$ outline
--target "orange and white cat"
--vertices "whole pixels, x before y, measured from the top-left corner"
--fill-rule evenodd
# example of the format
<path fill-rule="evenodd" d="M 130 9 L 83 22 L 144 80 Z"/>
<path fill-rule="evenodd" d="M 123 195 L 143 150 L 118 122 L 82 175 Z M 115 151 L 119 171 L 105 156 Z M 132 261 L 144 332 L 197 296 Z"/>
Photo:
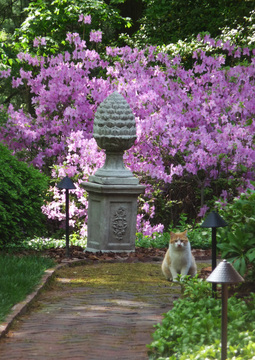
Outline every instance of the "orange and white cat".
<path fill-rule="evenodd" d="M 175 233 L 171 232 L 170 235 L 169 247 L 165 255 L 164 259 L 162 263 L 162 271 L 165 277 L 169 280 L 177 281 L 178 274 L 183 275 L 181 276 L 189 275 L 192 277 L 196 275 L 197 271 L 196 263 L 194 257 L 191 252 L 191 248 L 190 243 L 187 237 L 187 230 L 180 233 Z"/>

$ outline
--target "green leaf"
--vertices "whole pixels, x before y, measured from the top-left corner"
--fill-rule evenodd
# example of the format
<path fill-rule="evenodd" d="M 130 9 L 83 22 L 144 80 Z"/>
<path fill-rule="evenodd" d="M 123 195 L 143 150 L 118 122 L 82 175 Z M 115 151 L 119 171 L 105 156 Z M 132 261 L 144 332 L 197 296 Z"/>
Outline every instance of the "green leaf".
<path fill-rule="evenodd" d="M 234 268 L 243 276 L 244 276 L 247 268 L 246 263 L 244 257 L 240 257 L 236 259 L 233 263 Z"/>
<path fill-rule="evenodd" d="M 253 249 L 251 249 L 247 251 L 246 256 L 250 262 L 254 262 L 255 260 L 255 248 Z"/>
<path fill-rule="evenodd" d="M 253 122 L 253 119 L 251 118 L 249 119 L 247 119 L 246 122 L 246 126 L 251 126 Z"/>

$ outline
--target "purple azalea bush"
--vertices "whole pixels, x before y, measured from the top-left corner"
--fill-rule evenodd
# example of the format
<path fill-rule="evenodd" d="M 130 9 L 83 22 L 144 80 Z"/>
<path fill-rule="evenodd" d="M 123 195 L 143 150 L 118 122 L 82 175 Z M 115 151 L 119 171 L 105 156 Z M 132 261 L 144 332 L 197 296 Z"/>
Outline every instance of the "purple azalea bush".
<path fill-rule="evenodd" d="M 168 184 L 185 175 L 197 179 L 198 186 L 208 187 L 213 180 L 223 177 L 231 178 L 238 175 L 240 185 L 238 192 L 251 186 L 250 181 L 255 180 L 254 118 L 255 110 L 255 50 L 235 48 L 234 44 L 217 42 L 207 36 L 200 43 L 206 42 L 208 47 L 222 50 L 221 54 L 208 56 L 203 47 L 193 53 L 194 66 L 190 69 L 185 69 L 179 56 L 173 58 L 151 46 L 141 50 L 128 47 L 118 48 L 107 48 L 103 54 L 88 48 L 86 42 L 75 33 L 68 33 L 67 38 L 74 51 L 49 57 L 31 55 L 27 53 L 20 53 L 17 58 L 25 65 L 20 70 L 20 76 L 12 79 L 12 87 L 17 88 L 25 85 L 33 95 L 33 103 L 36 116 L 33 117 L 22 109 L 15 109 L 11 104 L 8 109 L 8 119 L 1 129 L 0 140 L 21 157 L 46 173 L 50 171 L 54 185 L 65 175 L 72 177 L 77 185 L 70 206 L 70 225 L 76 226 L 82 236 L 86 236 L 87 204 L 87 194 L 80 185 L 104 163 L 104 152 L 98 148 L 93 136 L 93 119 L 98 106 L 111 92 L 118 91 L 126 98 L 135 116 L 137 127 L 137 139 L 134 146 L 124 154 L 125 163 L 141 180 L 147 186 L 145 196 L 141 201 L 140 212 L 137 219 L 137 230 L 147 235 L 164 231 L 161 223 L 152 226 L 150 221 L 155 215 L 155 208 L 152 195 L 152 180 L 157 184 Z M 64 208 L 65 194 L 53 186 L 49 190 L 52 199 L 43 206 L 43 212 L 51 219 L 65 220 Z M 223 50 L 227 51 L 227 55 L 236 59 L 246 55 L 248 60 L 245 64 L 226 68 Z M 103 33 L 93 31 L 91 35 L 91 41 L 100 42 Z M 44 39 L 36 39 L 34 46 L 47 46 Z M 11 77 L 11 70 L 0 71 L 0 77 Z M 80 21 L 87 22 L 91 20 L 81 16 Z M 206 206 L 201 209 L 200 216 L 206 210 Z"/>

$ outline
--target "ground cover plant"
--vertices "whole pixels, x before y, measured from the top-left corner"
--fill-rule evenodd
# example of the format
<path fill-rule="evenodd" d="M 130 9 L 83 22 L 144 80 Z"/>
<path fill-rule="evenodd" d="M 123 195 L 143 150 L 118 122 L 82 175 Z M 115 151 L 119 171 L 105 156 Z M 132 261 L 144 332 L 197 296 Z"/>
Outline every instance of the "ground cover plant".
<path fill-rule="evenodd" d="M 63 222 L 65 217 L 64 206 L 65 198 L 64 193 L 56 189 L 55 184 L 65 175 L 72 177 L 78 187 L 71 197 L 70 214 L 72 218 L 70 222 L 82 236 L 86 236 L 87 204 L 87 195 L 80 185 L 104 163 L 104 153 L 97 146 L 92 136 L 94 115 L 98 105 L 111 93 L 116 90 L 126 98 L 135 115 L 137 126 L 137 140 L 133 148 L 125 153 L 125 163 L 146 185 L 146 192 L 140 203 L 140 212 L 137 219 L 137 229 L 145 235 L 163 231 L 169 224 L 169 212 L 174 207 L 185 209 L 189 201 L 189 216 L 203 216 L 214 195 L 219 197 L 224 190 L 231 197 L 246 188 L 254 178 L 254 66 L 254 53 L 248 48 L 241 49 L 229 42 L 215 41 L 208 36 L 200 38 L 201 45 L 220 50 L 217 56 L 208 55 L 205 49 L 196 50 L 193 55 L 194 62 L 191 69 L 185 69 L 179 56 L 172 57 L 152 46 L 141 50 L 128 48 L 107 48 L 104 54 L 89 49 L 77 33 L 68 33 L 66 39 L 72 50 L 49 57 L 40 55 L 36 56 L 27 53 L 20 53 L 17 58 L 22 66 L 19 76 L 12 78 L 13 89 L 26 88 L 30 93 L 33 110 L 30 114 L 25 108 L 17 110 L 12 104 L 7 110 L 2 108 L 3 116 L 1 138 L 15 153 L 17 157 L 33 164 L 52 177 L 52 186 L 49 191 L 51 198 L 42 209 L 49 219 Z M 178 203 L 175 197 L 178 188 L 187 189 L 188 195 Z M 225 66 L 227 57 L 241 62 L 230 68 Z M 3 79 L 13 74 L 10 67 L 0 72 Z M 46 41 L 34 44 L 36 48 L 48 47 Z M 179 180 L 182 186 L 177 186 Z"/>
<path fill-rule="evenodd" d="M 196 279 L 186 281 L 184 295 L 183 297 L 174 302 L 173 308 L 168 312 L 163 315 L 162 323 L 156 325 L 152 343 L 148 346 L 150 359 L 165 360 L 191 360 L 200 359 L 213 360 L 221 358 L 220 348 L 221 334 L 221 300 L 211 297 L 211 284 L 208 283 L 201 279 L 195 278 Z M 253 325 L 255 318 L 255 294 L 251 293 L 249 299 L 241 299 L 234 296 L 228 300 L 228 360 L 251 360 L 255 355 L 255 333 Z"/>
<path fill-rule="evenodd" d="M 38 256 L 22 256 L 0 253 L 0 290 L 1 288 L 0 297 L 0 321 L 3 321 L 14 305 L 19 302 L 24 300 L 27 295 L 31 293 L 39 282 L 46 269 L 54 266 L 55 262 L 51 259 Z"/>

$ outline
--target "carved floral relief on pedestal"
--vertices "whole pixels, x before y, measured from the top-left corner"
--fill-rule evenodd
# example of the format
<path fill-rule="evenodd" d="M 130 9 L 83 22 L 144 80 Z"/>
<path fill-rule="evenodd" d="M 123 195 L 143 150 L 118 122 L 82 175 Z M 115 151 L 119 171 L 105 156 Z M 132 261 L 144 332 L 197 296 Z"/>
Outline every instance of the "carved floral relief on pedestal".
<path fill-rule="evenodd" d="M 123 240 L 123 235 L 124 237 L 127 227 L 127 212 L 125 208 L 124 207 L 120 207 L 116 212 L 113 217 L 112 225 L 113 231 L 114 234 L 117 240 Z"/>

